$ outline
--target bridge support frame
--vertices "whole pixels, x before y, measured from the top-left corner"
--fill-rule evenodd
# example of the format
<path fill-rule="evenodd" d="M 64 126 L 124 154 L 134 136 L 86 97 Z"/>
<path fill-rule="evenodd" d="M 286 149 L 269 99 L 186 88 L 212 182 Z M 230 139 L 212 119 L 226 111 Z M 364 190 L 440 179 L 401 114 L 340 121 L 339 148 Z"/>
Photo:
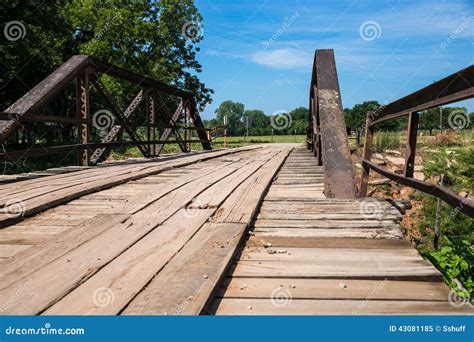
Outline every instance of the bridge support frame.
<path fill-rule="evenodd" d="M 365 125 L 365 139 L 363 153 L 363 160 L 369 160 L 371 159 L 373 144 L 373 137 L 374 129 L 371 125 L 371 112 L 367 113 L 367 117 Z M 362 171 L 359 192 L 359 197 L 367 197 L 368 184 L 370 169 L 368 166 L 363 164 L 362 167 Z"/>
<path fill-rule="evenodd" d="M 150 141 L 156 141 L 156 128 L 152 126 L 155 124 L 156 114 L 156 100 L 155 102 L 156 97 L 155 93 L 150 89 L 147 96 L 147 140 Z M 150 157 L 156 157 L 156 144 L 152 143 L 149 143 L 148 148 Z"/>
<path fill-rule="evenodd" d="M 87 69 L 76 78 L 76 109 L 78 125 L 77 126 L 77 135 L 79 144 L 88 144 L 90 141 L 90 127 L 91 123 L 90 116 L 89 84 L 89 71 Z M 89 166 L 90 162 L 90 154 L 88 149 L 85 147 L 80 149 L 78 153 L 79 165 L 84 166 Z"/>

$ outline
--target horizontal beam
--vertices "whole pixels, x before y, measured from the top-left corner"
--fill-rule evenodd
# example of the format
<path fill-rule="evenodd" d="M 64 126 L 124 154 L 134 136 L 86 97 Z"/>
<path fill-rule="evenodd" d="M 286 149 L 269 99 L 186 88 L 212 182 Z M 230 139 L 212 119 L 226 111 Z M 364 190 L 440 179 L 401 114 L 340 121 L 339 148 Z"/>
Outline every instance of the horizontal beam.
<path fill-rule="evenodd" d="M 134 83 L 143 87 L 147 87 L 166 94 L 183 98 L 192 98 L 192 93 L 167 84 L 157 80 L 152 79 L 99 60 L 94 57 L 86 55 L 74 55 L 68 60 L 4 111 L 6 113 L 15 113 L 15 116 L 4 119 L 0 119 L 0 142 L 5 141 L 8 137 L 19 125 L 24 116 L 31 115 L 38 112 L 50 99 L 63 89 L 81 73 L 88 68 L 93 68 L 102 73 Z"/>
<path fill-rule="evenodd" d="M 150 88 L 165 93 L 169 95 L 177 96 L 186 99 L 192 97 L 192 93 L 175 87 L 159 81 L 150 78 L 108 63 L 99 60 L 93 56 L 89 56 L 89 61 L 92 66 L 98 71 L 114 77 L 118 78 L 134 83 L 143 87 Z"/>
<path fill-rule="evenodd" d="M 151 144 L 178 144 L 179 142 L 175 140 L 145 140 L 140 142 L 128 141 L 110 142 L 98 143 L 78 144 L 37 148 L 32 149 L 0 153 L 0 161 L 10 161 L 28 157 L 37 157 L 71 152 L 83 148 L 94 149 L 104 147 L 112 147 L 131 146 Z M 202 140 L 198 139 L 192 140 L 182 140 L 181 143 L 202 143 Z"/>
<path fill-rule="evenodd" d="M 418 190 L 438 198 L 442 200 L 457 210 L 473 218 L 474 218 L 474 202 L 466 198 L 460 196 L 451 190 L 437 185 L 412 178 L 410 178 L 391 172 L 365 159 L 362 162 L 363 167 L 367 167 L 391 180 L 401 184 Z"/>
<path fill-rule="evenodd" d="M 74 117 L 68 117 L 48 115 L 27 115 L 29 116 L 19 118 L 20 122 L 35 122 L 56 123 L 73 124 L 84 123 L 88 122 L 85 120 L 81 120 Z M 116 120 L 113 124 L 122 126 L 128 124 L 129 126 L 137 128 L 142 127 L 149 127 L 147 126 L 163 129 L 169 128 L 194 130 L 211 131 L 217 128 L 223 128 L 226 126 L 219 126 L 212 128 L 202 128 L 190 126 L 186 127 L 181 125 L 171 126 L 163 126 L 162 124 L 156 123 L 152 124 L 144 123 L 140 124 L 140 123 L 129 122 L 125 123 L 121 121 Z M 10 120 L 17 114 L 13 113 L 0 113 L 0 120 Z"/>
<path fill-rule="evenodd" d="M 474 65 L 470 66 L 417 91 L 413 93 L 386 105 L 383 105 L 377 110 L 372 113 L 370 118 L 371 126 L 399 117 L 406 115 L 411 112 L 417 112 L 459 101 L 474 97 Z"/>

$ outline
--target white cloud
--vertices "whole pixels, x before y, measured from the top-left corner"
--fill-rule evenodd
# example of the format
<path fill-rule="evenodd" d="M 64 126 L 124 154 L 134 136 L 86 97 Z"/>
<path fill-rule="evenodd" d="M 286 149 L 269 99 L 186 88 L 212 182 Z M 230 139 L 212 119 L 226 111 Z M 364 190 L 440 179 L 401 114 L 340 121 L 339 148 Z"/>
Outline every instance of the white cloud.
<path fill-rule="evenodd" d="M 312 63 L 312 56 L 306 52 L 301 50 L 286 48 L 288 49 L 283 49 L 269 50 L 259 51 L 255 53 L 251 56 L 251 60 L 255 63 L 269 67 L 279 69 L 304 69 L 306 70 L 311 67 Z"/>

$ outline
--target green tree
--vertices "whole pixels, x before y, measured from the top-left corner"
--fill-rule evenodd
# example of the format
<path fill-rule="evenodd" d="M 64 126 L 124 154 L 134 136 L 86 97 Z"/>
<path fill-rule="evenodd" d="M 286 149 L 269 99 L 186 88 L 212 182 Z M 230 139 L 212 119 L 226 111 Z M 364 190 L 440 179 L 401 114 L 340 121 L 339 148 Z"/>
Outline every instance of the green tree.
<path fill-rule="evenodd" d="M 75 29 L 74 36 L 78 44 L 81 53 L 93 55 L 101 59 L 155 79 L 189 90 L 194 93 L 201 110 L 210 102 L 213 91 L 200 82 L 196 74 L 202 72 L 202 67 L 196 59 L 196 54 L 200 49 L 196 46 L 203 38 L 202 17 L 192 0 L 159 1 L 155 0 L 129 2 L 125 5 L 115 1 L 105 1 L 88 0 L 68 2 L 63 10 Z M 182 34 L 185 26 L 191 29 L 187 34 Z"/>
<path fill-rule="evenodd" d="M 367 112 L 377 110 L 381 105 L 376 101 L 366 101 L 360 104 L 356 104 L 352 109 L 347 109 L 349 108 L 344 109 L 344 115 L 346 126 L 349 131 L 362 131 L 365 125 L 366 117 Z"/>
<path fill-rule="evenodd" d="M 439 108 L 434 108 L 421 112 L 420 115 L 420 119 L 419 124 L 420 128 L 424 130 L 428 130 L 431 136 L 434 129 L 439 129 L 440 125 L 440 121 L 439 120 L 440 116 L 440 112 Z"/>
<path fill-rule="evenodd" d="M 238 135 L 242 135 L 244 132 L 243 116 L 244 114 L 244 105 L 241 103 L 234 102 L 230 100 L 226 100 L 220 104 L 218 108 L 215 110 L 216 118 L 220 125 L 224 124 L 224 117 L 227 116 L 228 134 L 235 136 Z"/>
<path fill-rule="evenodd" d="M 179 0 L 161 1 L 155 0 L 122 2 L 114 1 L 85 0 L 81 1 L 64 1 L 54 0 L 45 2 L 37 0 L 24 1 L 6 0 L 1 3 L 0 8 L 1 22 L 20 21 L 24 27 L 24 37 L 15 41 L 0 39 L 0 51 L 2 58 L 0 65 L 0 109 L 4 109 L 19 98 L 75 53 L 90 54 L 103 60 L 136 72 L 192 91 L 195 95 L 201 110 L 210 101 L 213 91 L 205 86 L 197 76 L 202 69 L 196 58 L 199 43 L 203 38 L 202 17 L 192 0 Z M 118 98 L 129 97 L 134 95 L 130 87 L 120 86 L 111 80 L 105 79 L 106 84 Z M 182 33 L 184 24 L 192 25 L 196 30 L 192 40 Z"/>
<path fill-rule="evenodd" d="M 62 1 L 56 0 L 47 1 L 33 0 L 27 1 L 5 0 L 0 3 L 0 14 L 2 26 L 2 36 L 0 40 L 0 52 L 1 56 L 0 71 L 0 110 L 4 110 L 17 100 L 43 79 L 72 55 L 79 52 L 77 45 L 74 41 L 73 28 L 69 20 L 64 15 L 62 11 L 58 11 L 61 7 Z M 5 35 L 3 30 L 8 30 L 8 26 L 11 31 Z"/>
<path fill-rule="evenodd" d="M 249 135 L 266 135 L 271 134 L 270 117 L 266 116 L 262 110 L 246 110 L 244 114 L 244 118 L 249 118 Z"/>
<path fill-rule="evenodd" d="M 303 107 L 298 107 L 293 110 L 290 113 L 292 120 L 292 124 L 290 128 L 289 126 L 288 134 L 294 134 L 296 131 L 296 134 L 305 134 L 306 132 L 306 128 L 308 124 L 308 119 L 309 111 L 307 108 Z"/>

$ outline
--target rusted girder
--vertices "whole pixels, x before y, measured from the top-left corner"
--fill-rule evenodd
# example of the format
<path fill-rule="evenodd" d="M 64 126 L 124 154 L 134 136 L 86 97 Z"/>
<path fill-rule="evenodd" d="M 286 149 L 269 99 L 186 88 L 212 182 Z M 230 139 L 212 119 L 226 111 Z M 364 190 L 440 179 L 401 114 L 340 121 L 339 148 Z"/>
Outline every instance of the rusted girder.
<path fill-rule="evenodd" d="M 355 187 L 354 176 L 350 154 L 345 123 L 343 113 L 338 80 L 333 49 L 316 50 L 312 79 L 314 90 L 316 101 L 314 102 L 316 113 L 314 120 L 319 121 L 316 126 L 319 126 L 319 132 L 314 132 L 317 138 L 320 136 L 320 146 L 324 171 L 324 182 L 325 194 L 327 197 L 342 198 L 355 198 Z M 319 144 L 316 144 L 318 149 Z"/>
<path fill-rule="evenodd" d="M 388 120 L 402 116 L 440 106 L 446 104 L 463 100 L 474 97 L 474 65 L 472 65 L 425 87 L 415 92 L 381 107 L 373 113 L 370 119 L 371 125 L 375 125 Z"/>

